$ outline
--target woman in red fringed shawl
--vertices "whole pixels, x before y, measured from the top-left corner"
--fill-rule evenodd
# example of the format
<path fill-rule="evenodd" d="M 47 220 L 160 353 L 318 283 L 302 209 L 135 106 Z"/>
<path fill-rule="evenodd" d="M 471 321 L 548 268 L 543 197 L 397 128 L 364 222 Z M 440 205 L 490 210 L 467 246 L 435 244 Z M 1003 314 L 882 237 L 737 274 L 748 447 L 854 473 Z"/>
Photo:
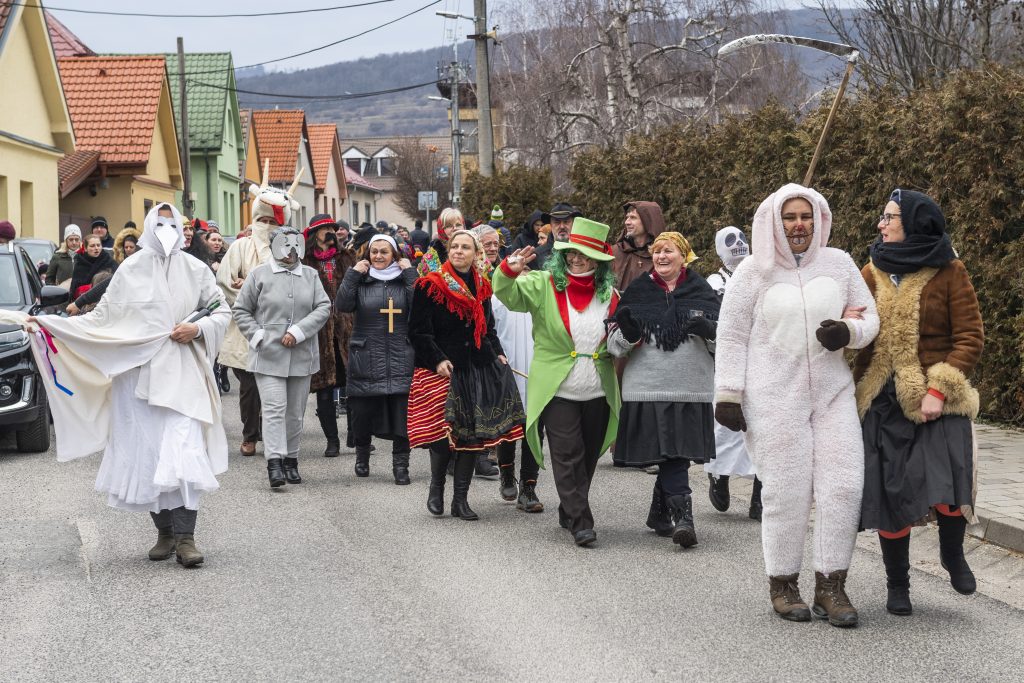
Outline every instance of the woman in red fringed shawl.
<path fill-rule="evenodd" d="M 415 370 L 409 397 L 408 433 L 411 447 L 428 445 L 431 458 L 431 479 L 427 507 L 432 514 L 443 515 L 446 468 L 450 457 L 455 457 L 454 493 L 451 510 L 452 516 L 467 520 L 479 519 L 466 500 L 478 452 L 495 447 L 498 443 L 522 439 L 525 414 L 514 379 L 496 334 L 490 301 L 491 286 L 481 275 L 476 264 L 483 251 L 476 237 L 468 231 L 458 230 L 452 234 L 447 246 L 448 259 L 439 270 L 420 278 L 416 284 L 408 333 L 415 351 Z"/>

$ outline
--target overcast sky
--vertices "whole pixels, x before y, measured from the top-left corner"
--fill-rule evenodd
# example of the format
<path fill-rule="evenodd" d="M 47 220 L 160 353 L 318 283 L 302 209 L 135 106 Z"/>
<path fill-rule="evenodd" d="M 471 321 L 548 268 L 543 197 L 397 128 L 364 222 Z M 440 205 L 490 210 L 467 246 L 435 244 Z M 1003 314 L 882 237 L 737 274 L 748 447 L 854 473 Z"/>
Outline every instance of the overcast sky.
<path fill-rule="evenodd" d="M 154 53 L 175 52 L 177 36 L 183 36 L 186 52 L 232 52 L 236 68 L 296 53 L 350 36 L 395 19 L 426 5 L 433 0 L 392 0 L 371 6 L 300 15 L 214 19 L 129 17 L 86 14 L 59 10 L 64 8 L 169 14 L 256 13 L 354 4 L 368 0 L 255 0 L 233 1 L 217 0 L 43 0 L 43 5 L 94 51 L 100 53 Z M 312 54 L 280 62 L 265 68 L 291 70 L 318 66 L 385 53 L 419 50 L 450 43 L 455 22 L 435 15 L 435 11 L 450 11 L 472 15 L 473 0 L 441 0 L 436 4 L 390 26 Z M 461 21 L 457 26 L 459 39 L 472 32 L 471 22 Z"/>

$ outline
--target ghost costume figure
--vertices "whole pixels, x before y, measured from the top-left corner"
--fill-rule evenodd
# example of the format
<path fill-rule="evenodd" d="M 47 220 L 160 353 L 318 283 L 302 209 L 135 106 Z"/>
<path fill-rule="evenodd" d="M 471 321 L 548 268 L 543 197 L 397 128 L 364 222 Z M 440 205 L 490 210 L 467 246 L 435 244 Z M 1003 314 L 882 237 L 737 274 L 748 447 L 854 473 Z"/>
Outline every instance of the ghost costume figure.
<path fill-rule="evenodd" d="M 742 434 L 728 429 L 716 422 L 715 428 L 716 458 L 703 466 L 710 479 L 709 494 L 712 505 L 718 510 L 724 512 L 730 507 L 729 477 L 755 478 L 748 514 L 750 518 L 760 521 L 762 512 L 761 495 L 761 484 L 745 447 Z M 708 283 L 723 299 L 738 265 L 750 254 L 748 242 L 743 232 L 738 227 L 728 226 L 717 232 L 715 240 L 717 253 L 723 265 L 719 270 L 708 277 Z"/>
<path fill-rule="evenodd" d="M 46 332 L 36 337 L 37 363 L 54 371 L 42 373 L 54 420 L 58 457 L 61 462 L 105 450 L 95 485 L 113 507 L 150 513 L 158 530 L 158 541 L 149 554 L 151 560 L 163 560 L 176 553 L 178 562 L 191 567 L 204 561 L 193 540 L 200 497 L 219 488 L 216 476 L 227 470 L 227 446 L 221 418 L 221 401 L 211 369 L 231 314 L 208 266 L 180 250 L 184 242 L 182 217 L 174 207 L 162 203 L 148 213 L 137 253 L 117 270 L 103 298 L 91 313 L 71 318 L 41 316 L 37 322 Z M 206 314 L 195 322 L 185 322 L 204 309 Z"/>
<path fill-rule="evenodd" d="M 262 406 L 262 431 L 270 485 L 275 488 L 288 483 L 297 484 L 302 482 L 298 469 L 299 444 L 311 376 L 320 369 L 318 333 L 330 317 L 331 303 L 315 269 L 300 263 L 304 252 L 304 240 L 299 232 L 291 228 L 278 228 L 272 232 L 270 241 L 271 261 L 255 268 L 246 280 L 233 307 L 234 319 L 249 345 L 247 371 L 254 373 Z"/>
<path fill-rule="evenodd" d="M 810 611 L 800 597 L 797 584 L 812 501 L 817 503 L 813 554 L 817 580 L 813 613 L 837 626 L 856 625 L 857 615 L 845 593 L 845 581 L 858 529 L 864 469 L 864 451 L 856 407 L 852 376 L 841 349 L 863 349 L 877 336 L 879 322 L 873 299 L 848 253 L 827 247 L 833 218 L 825 198 L 811 189 L 790 183 L 762 202 L 753 219 L 753 257 L 742 261 L 733 276 L 719 322 L 716 362 L 716 420 L 735 431 L 746 430 L 746 445 L 763 485 L 763 550 L 774 610 L 786 620 L 809 621 Z M 861 313 L 843 319 L 846 307 L 864 307 Z"/>

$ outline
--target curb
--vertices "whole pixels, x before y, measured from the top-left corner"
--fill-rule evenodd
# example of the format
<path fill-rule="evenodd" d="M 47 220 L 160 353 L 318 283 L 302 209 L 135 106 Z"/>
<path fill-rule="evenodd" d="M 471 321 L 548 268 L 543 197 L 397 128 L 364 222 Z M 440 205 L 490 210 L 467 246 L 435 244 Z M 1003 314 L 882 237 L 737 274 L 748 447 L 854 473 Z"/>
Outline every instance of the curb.
<path fill-rule="evenodd" d="M 979 507 L 975 511 L 979 523 L 968 526 L 967 533 L 984 541 L 995 544 L 1015 552 L 1024 553 L 1024 521 L 994 513 Z"/>

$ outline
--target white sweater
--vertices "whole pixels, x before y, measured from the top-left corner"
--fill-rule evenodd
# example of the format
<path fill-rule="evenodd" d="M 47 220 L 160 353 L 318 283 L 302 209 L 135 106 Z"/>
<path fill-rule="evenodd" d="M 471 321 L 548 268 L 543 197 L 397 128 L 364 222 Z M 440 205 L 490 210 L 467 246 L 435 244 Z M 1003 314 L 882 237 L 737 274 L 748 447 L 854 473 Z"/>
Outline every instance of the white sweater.
<path fill-rule="evenodd" d="M 574 366 L 555 394 L 556 397 L 577 401 L 586 401 L 605 396 L 592 354 L 597 351 L 605 335 L 606 330 L 604 321 L 607 316 L 608 302 L 603 302 L 595 295 L 586 309 L 578 313 L 570 304 L 568 308 L 570 331 L 578 354 Z"/>

